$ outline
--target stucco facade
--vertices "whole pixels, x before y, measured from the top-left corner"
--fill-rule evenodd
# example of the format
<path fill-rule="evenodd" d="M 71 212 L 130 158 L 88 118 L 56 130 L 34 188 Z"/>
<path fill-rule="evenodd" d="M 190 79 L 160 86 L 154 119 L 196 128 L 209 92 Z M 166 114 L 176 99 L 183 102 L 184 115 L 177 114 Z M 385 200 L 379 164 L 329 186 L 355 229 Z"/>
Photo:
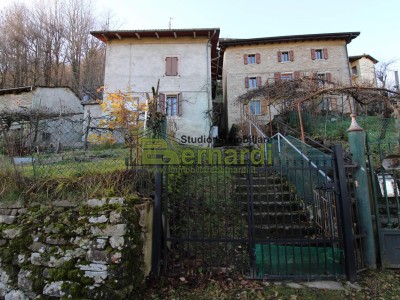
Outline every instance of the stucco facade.
<path fill-rule="evenodd" d="M 165 102 L 159 109 L 167 113 L 168 125 L 172 130 L 176 130 L 176 138 L 180 139 L 184 136 L 200 137 L 204 135 L 208 136 L 211 124 L 205 113 L 212 110 L 212 99 L 211 82 L 214 75 L 211 65 L 212 60 L 216 52 L 215 48 L 218 40 L 219 29 L 195 29 L 191 30 L 166 30 L 144 31 L 100 32 L 92 32 L 92 34 L 107 43 L 105 70 L 105 90 L 111 92 L 119 90 L 129 93 L 140 101 L 146 101 L 146 93 L 152 94 L 152 87 L 156 87 L 159 79 L 159 92 Z M 170 57 L 177 61 L 172 75 L 167 69 L 166 62 Z M 179 107 L 170 108 L 167 99 L 176 99 L 179 103 Z M 103 35 L 107 39 L 102 39 Z"/>
<path fill-rule="evenodd" d="M 51 145 L 60 145 L 64 147 L 81 147 L 83 107 L 79 98 L 69 87 L 35 87 L 29 86 L 23 87 L 0 90 L 0 112 L 16 116 L 14 121 L 9 129 L 21 132 L 21 129 L 24 133 L 19 133 L 27 136 L 25 139 L 28 146 L 29 142 L 33 139 L 32 135 L 25 132 L 29 126 L 25 123 L 34 122 L 37 112 L 39 116 L 38 131 L 40 135 L 35 142 L 36 146 L 40 146 L 47 147 Z"/>
<path fill-rule="evenodd" d="M 249 39 L 245 40 L 235 40 L 229 39 L 220 41 L 220 45 L 223 50 L 223 82 L 225 110 L 225 130 L 227 134 L 234 124 L 240 124 L 245 112 L 240 110 L 248 110 L 249 107 L 238 105 L 237 100 L 238 96 L 246 93 L 253 86 L 247 81 L 256 78 L 256 86 L 261 85 L 268 81 L 272 81 L 285 76 L 311 76 L 318 74 L 325 76 L 330 80 L 340 82 L 344 84 L 351 84 L 351 78 L 347 50 L 347 44 L 360 33 L 344 33 L 342 34 L 326 34 Z M 275 115 L 279 113 L 281 107 L 275 106 L 266 107 L 266 99 L 253 99 L 262 101 L 259 113 L 255 117 L 265 124 Z M 256 60 L 246 62 L 246 57 L 256 55 Z M 316 50 L 322 56 L 316 57 Z M 282 57 L 285 53 L 287 61 Z"/>

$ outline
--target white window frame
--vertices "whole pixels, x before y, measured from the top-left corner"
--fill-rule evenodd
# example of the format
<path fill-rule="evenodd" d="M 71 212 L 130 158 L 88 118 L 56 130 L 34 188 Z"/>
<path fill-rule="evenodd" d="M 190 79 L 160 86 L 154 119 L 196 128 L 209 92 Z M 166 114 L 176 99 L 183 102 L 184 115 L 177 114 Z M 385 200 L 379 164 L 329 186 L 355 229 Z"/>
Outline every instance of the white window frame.
<path fill-rule="evenodd" d="M 178 94 L 166 94 L 165 97 L 165 106 L 166 112 L 165 112 L 167 117 L 177 117 L 178 115 Z M 173 99 L 174 97 L 175 101 L 175 102 L 171 104 L 171 102 Z"/>
<path fill-rule="evenodd" d="M 249 105 L 249 114 L 251 115 L 253 115 L 258 116 L 256 115 L 261 115 L 261 101 L 258 99 L 252 99 L 254 100 L 250 100 Z M 256 111 L 255 110 L 253 114 L 252 107 L 252 103 L 258 103 L 258 112 Z"/>
<path fill-rule="evenodd" d="M 283 63 L 290 62 L 290 51 L 281 51 L 281 62 Z M 287 55 L 287 60 L 284 60 L 284 56 L 285 58 Z"/>
<path fill-rule="evenodd" d="M 256 64 L 256 54 L 248 54 L 247 57 L 247 63 L 250 64 Z"/>
<path fill-rule="evenodd" d="M 322 49 L 315 49 L 315 59 L 318 60 L 324 60 L 324 50 Z"/>
<path fill-rule="evenodd" d="M 253 89 L 258 87 L 257 84 L 257 77 L 249 77 L 249 89 Z"/>

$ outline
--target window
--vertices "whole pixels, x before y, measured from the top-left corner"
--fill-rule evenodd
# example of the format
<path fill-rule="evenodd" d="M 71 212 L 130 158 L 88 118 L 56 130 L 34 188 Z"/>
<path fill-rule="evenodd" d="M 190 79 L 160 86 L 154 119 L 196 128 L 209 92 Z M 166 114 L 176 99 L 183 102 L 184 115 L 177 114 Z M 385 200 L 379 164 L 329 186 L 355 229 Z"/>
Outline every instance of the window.
<path fill-rule="evenodd" d="M 261 58 L 260 53 L 256 53 L 254 54 L 244 54 L 244 63 L 245 65 L 250 64 L 260 64 L 261 60 Z"/>
<path fill-rule="evenodd" d="M 256 62 L 256 58 L 255 54 L 251 54 L 247 56 L 248 65 L 249 64 L 255 64 Z"/>
<path fill-rule="evenodd" d="M 254 115 L 260 115 L 261 113 L 261 104 L 260 100 L 251 100 L 249 103 L 249 114 Z"/>
<path fill-rule="evenodd" d="M 172 95 L 174 96 L 167 96 L 166 101 L 166 115 L 169 116 L 173 116 L 177 115 L 177 108 L 178 104 L 177 95 Z"/>
<path fill-rule="evenodd" d="M 168 116 L 177 116 L 181 115 L 182 105 L 182 93 L 166 95 L 160 92 L 159 97 L 159 111 L 166 114 Z"/>
<path fill-rule="evenodd" d="M 260 76 L 256 77 L 246 77 L 245 80 L 245 87 L 248 88 L 256 88 L 261 86 L 262 85 L 261 78 Z"/>
<path fill-rule="evenodd" d="M 42 142 L 49 142 L 51 139 L 51 133 L 46 132 L 42 132 Z"/>
<path fill-rule="evenodd" d="M 177 76 L 178 74 L 178 57 L 166 57 L 165 60 L 166 61 L 165 74 L 167 76 Z"/>
<path fill-rule="evenodd" d="M 352 75 L 358 75 L 358 71 L 356 66 L 352 67 Z"/>
<path fill-rule="evenodd" d="M 290 51 L 278 51 L 277 54 L 278 62 L 285 62 L 294 61 L 294 51 L 292 50 Z"/>
<path fill-rule="evenodd" d="M 328 49 L 324 48 L 325 49 L 311 49 L 311 56 L 312 60 L 324 60 L 328 59 Z"/>
<path fill-rule="evenodd" d="M 281 73 L 280 75 L 280 79 L 285 81 L 292 80 L 293 80 L 293 73 Z"/>
<path fill-rule="evenodd" d="M 330 83 L 332 81 L 332 77 L 330 72 L 320 72 L 316 74 L 316 78 L 318 82 L 320 85 L 324 85 L 326 83 L 324 82 Z"/>
<path fill-rule="evenodd" d="M 285 51 L 286 52 L 282 52 L 282 56 L 281 61 L 284 62 L 288 62 L 289 60 L 289 52 Z"/>
<path fill-rule="evenodd" d="M 319 49 L 315 50 L 315 55 L 317 60 L 322 60 L 323 58 L 323 51 L 322 49 Z"/>
<path fill-rule="evenodd" d="M 257 86 L 257 78 L 255 77 L 250 77 L 249 80 L 249 88 L 256 88 Z"/>

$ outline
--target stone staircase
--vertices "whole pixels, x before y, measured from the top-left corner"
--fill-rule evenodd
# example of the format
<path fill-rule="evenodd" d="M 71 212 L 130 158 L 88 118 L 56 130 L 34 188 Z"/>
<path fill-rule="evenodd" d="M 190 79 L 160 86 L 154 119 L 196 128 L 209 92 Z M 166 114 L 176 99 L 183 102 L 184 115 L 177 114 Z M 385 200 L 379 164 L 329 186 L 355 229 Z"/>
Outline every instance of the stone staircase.
<path fill-rule="evenodd" d="M 310 237 L 315 234 L 316 229 L 309 221 L 307 212 L 303 207 L 301 200 L 297 198 L 294 189 L 290 186 L 286 178 L 277 173 L 256 172 L 252 175 L 252 189 L 246 174 L 239 174 L 235 180 L 235 192 L 243 209 L 243 217 L 246 218 L 248 225 L 251 218 L 253 218 L 254 229 L 253 233 L 256 240 L 277 239 L 288 239 L 293 240 L 297 238 L 301 238 Z M 251 188 L 254 201 L 249 201 L 249 195 Z"/>

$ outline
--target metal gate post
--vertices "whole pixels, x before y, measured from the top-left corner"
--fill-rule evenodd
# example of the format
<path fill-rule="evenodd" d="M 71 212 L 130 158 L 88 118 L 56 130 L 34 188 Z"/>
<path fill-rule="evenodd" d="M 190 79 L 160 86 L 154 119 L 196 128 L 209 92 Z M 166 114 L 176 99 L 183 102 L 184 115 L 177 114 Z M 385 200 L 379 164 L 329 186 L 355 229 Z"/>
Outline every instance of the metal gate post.
<path fill-rule="evenodd" d="M 385 267 L 383 261 L 383 245 L 382 228 L 379 209 L 378 204 L 378 197 L 376 183 L 375 178 L 374 163 L 372 159 L 371 160 L 370 143 L 368 137 L 368 135 L 366 135 L 366 149 L 367 153 L 366 153 L 368 161 L 369 169 L 369 174 L 371 182 L 372 188 L 373 198 L 375 209 L 375 213 L 378 243 L 378 247 L 377 248 L 379 261 L 378 261 L 383 269 Z"/>
<path fill-rule="evenodd" d="M 162 228 L 162 180 L 162 173 L 161 166 L 157 166 L 157 171 L 155 174 L 155 195 L 153 209 L 153 225 L 152 248 L 152 267 L 150 275 L 153 279 L 158 278 L 160 274 L 161 250 Z"/>
<path fill-rule="evenodd" d="M 366 233 L 366 237 L 362 241 L 365 260 L 367 266 L 372 269 L 376 269 L 376 261 L 375 246 L 371 208 L 371 202 L 369 193 L 364 144 L 365 143 L 364 136 L 364 130 L 357 124 L 354 113 L 351 115 L 352 122 L 348 130 L 350 152 L 353 156 L 353 160 L 358 166 L 354 173 L 355 181 L 355 190 L 357 205 L 357 215 L 361 231 Z"/>
<path fill-rule="evenodd" d="M 247 161 L 247 194 L 248 216 L 248 244 L 249 248 L 250 268 L 250 277 L 254 279 L 257 275 L 256 272 L 255 253 L 254 230 L 255 230 L 254 225 L 254 219 L 253 184 L 253 177 L 251 167 L 252 167 L 250 157 L 248 154 Z"/>
<path fill-rule="evenodd" d="M 344 248 L 345 262 L 345 269 L 346 275 L 348 280 L 352 282 L 356 281 L 357 274 L 356 259 L 354 243 L 354 238 L 352 228 L 351 206 L 348 194 L 347 185 L 347 180 L 345 172 L 344 162 L 343 157 L 343 150 L 341 145 L 335 145 L 333 148 L 334 152 L 335 172 L 335 184 L 336 194 L 339 194 L 340 201 L 338 201 L 339 205 L 340 220 L 342 223 L 342 232 Z"/>

